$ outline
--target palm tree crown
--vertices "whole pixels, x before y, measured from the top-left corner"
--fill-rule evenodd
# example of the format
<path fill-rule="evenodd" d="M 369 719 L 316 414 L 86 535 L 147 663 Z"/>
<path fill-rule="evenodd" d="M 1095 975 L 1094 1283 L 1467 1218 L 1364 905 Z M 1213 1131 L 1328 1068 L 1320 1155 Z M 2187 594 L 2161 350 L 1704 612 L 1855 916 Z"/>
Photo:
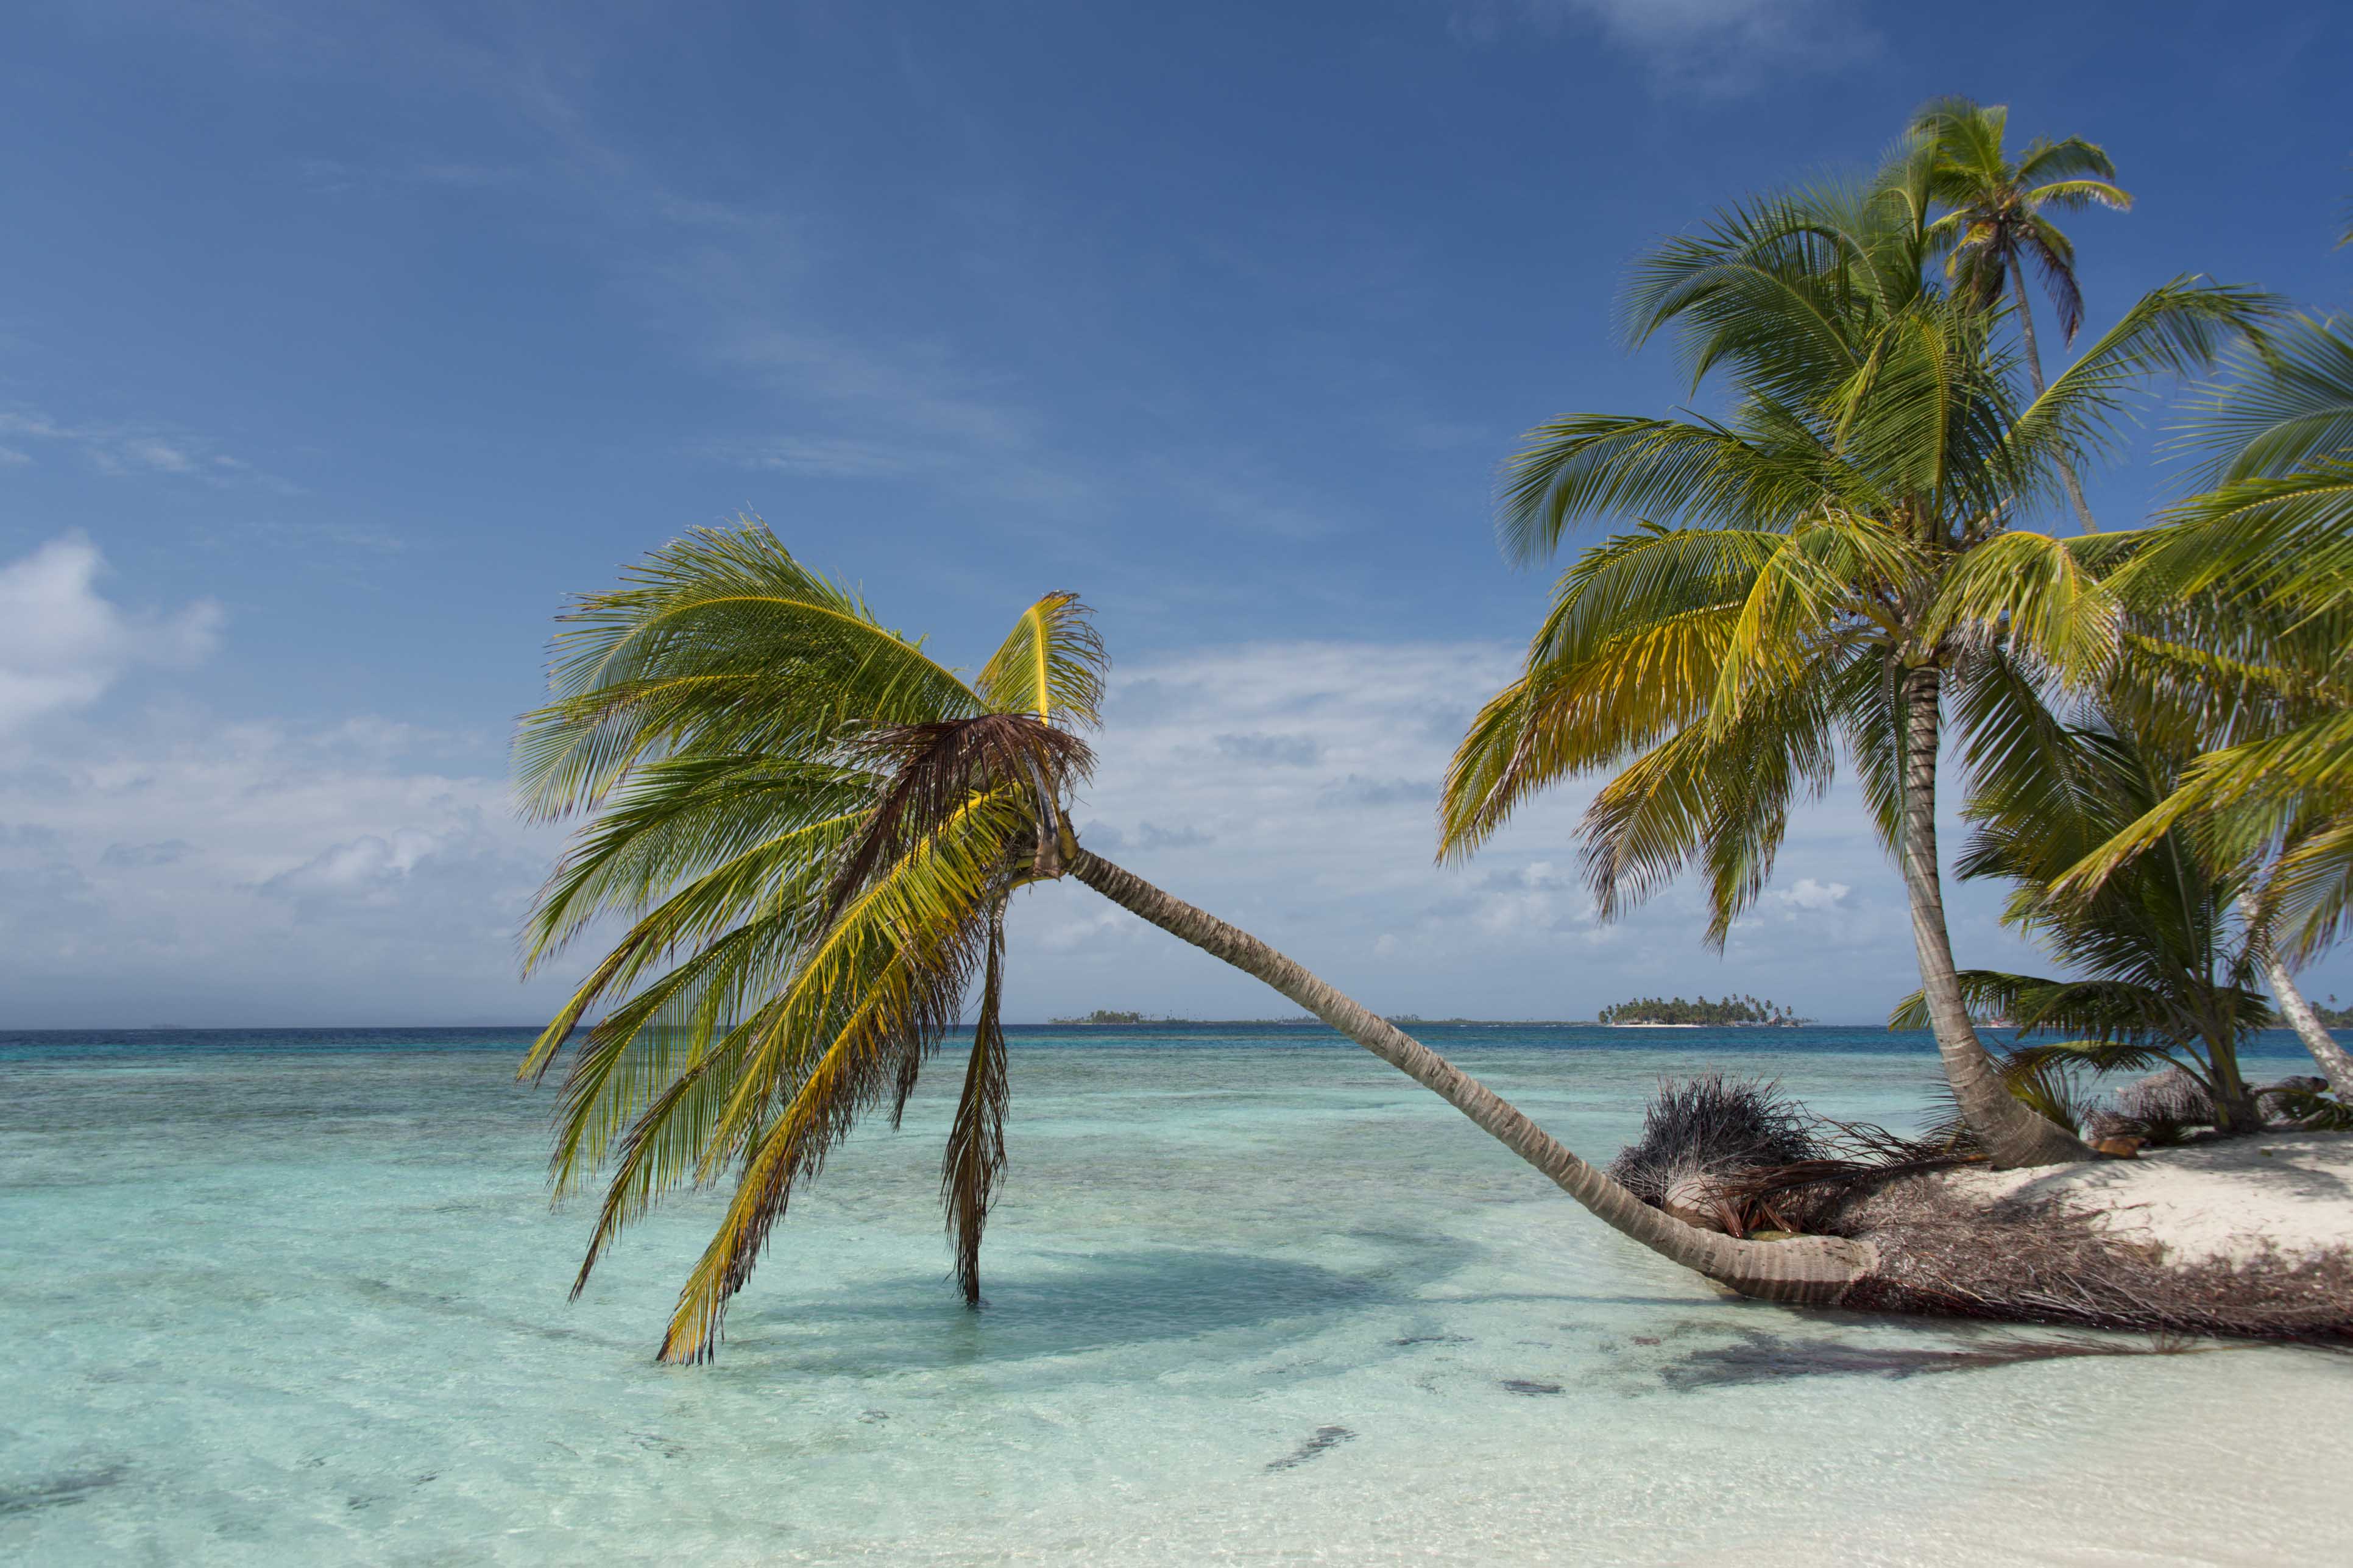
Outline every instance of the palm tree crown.
<path fill-rule="evenodd" d="M 1892 166 L 1891 190 L 1912 191 L 1947 209 L 1925 229 L 1931 248 L 1946 254 L 1948 275 L 1961 296 L 1984 310 L 1998 307 L 2006 291 L 2011 296 L 2031 384 L 2038 394 L 2046 385 L 2026 274 L 2035 270 L 2054 309 L 2063 342 L 2072 343 L 2082 325 L 2083 305 L 2072 242 L 2047 215 L 2096 205 L 2125 211 L 2132 198 L 2115 183 L 2115 169 L 2104 149 L 2081 138 L 2035 142 L 2014 162 L 2005 145 L 2008 109 L 1949 97 L 1933 101 L 1916 113 L 1907 130 L 1907 153 Z M 2061 461 L 2059 475 L 2084 531 L 2097 531 L 2072 461 Z"/>
<path fill-rule="evenodd" d="M 699 531 L 652 554 L 623 588 L 579 599 L 554 645 L 553 702 L 524 718 L 516 752 L 527 807 L 546 817 L 594 812 L 542 892 L 526 931 L 529 962 L 543 963 L 601 918 L 621 917 L 627 928 L 542 1035 L 522 1071 L 538 1078 L 593 1009 L 612 1003 L 570 1062 L 552 1170 L 560 1196 L 609 1159 L 615 1166 L 575 1293 L 618 1232 L 668 1189 L 740 1168 L 735 1197 L 683 1293 L 662 1350 L 666 1359 L 698 1360 L 711 1352 L 723 1303 L 741 1286 L 794 1192 L 864 1113 L 885 1105 L 894 1121 L 978 977 L 981 1007 L 941 1175 L 965 1294 L 978 1299 L 977 1247 L 1003 1165 L 1004 1048 L 997 1016 L 1005 900 L 1059 850 L 1039 832 L 1092 762 L 1075 730 L 1094 722 L 1102 689 L 1103 650 L 1072 595 L 1050 594 L 1025 611 L 995 657 L 969 681 L 875 619 L 863 602 L 800 564 L 765 528 Z"/>
<path fill-rule="evenodd" d="M 1952 97 L 1930 102 L 1915 114 L 1908 131 L 1930 151 L 1928 195 L 1949 210 L 1928 226 L 1930 245 L 1947 255 L 1948 270 L 1959 289 L 1980 305 L 1990 305 L 2017 286 L 2023 328 L 2031 333 L 2031 315 L 2022 290 L 2024 271 L 2035 271 L 2053 309 L 2063 342 L 2072 342 L 2081 328 L 2084 310 L 2072 243 L 2048 214 L 2097 205 L 2128 211 L 2133 198 L 2116 184 L 2116 170 L 2104 148 L 2080 138 L 2034 142 L 2014 161 L 2005 147 L 2008 109 Z M 2042 383 L 2042 368 L 2030 337 L 2028 369 L 2039 390 Z"/>

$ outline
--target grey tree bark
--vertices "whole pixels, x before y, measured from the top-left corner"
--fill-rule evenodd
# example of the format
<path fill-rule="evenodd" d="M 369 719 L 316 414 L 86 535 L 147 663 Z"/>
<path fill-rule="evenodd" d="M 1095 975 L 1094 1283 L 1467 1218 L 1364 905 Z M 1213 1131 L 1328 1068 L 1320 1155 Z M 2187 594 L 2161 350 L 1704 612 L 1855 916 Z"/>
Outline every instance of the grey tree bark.
<path fill-rule="evenodd" d="M 1963 1116 L 1999 1169 L 2088 1161 L 2094 1152 L 2071 1132 L 2034 1112 L 2010 1092 L 1972 1025 L 1959 987 L 1942 899 L 1936 819 L 1939 743 L 1939 672 L 1930 665 L 1907 669 L 1904 677 L 1903 837 L 1900 858 L 1908 899 L 1925 1001 L 1945 1072 Z"/>
<path fill-rule="evenodd" d="M 2283 963 L 2267 952 L 2262 959 L 2263 971 L 2280 1009 L 2315 1058 L 2337 1098 L 2353 1104 L 2353 1058 L 2337 1043 L 2298 989 Z"/>
<path fill-rule="evenodd" d="M 1817 1236 L 1767 1242 L 1744 1240 L 1687 1226 L 1648 1205 L 1601 1171 L 1586 1163 L 1482 1084 L 1263 942 L 1083 849 L 1064 847 L 1070 875 L 1144 920 L 1267 984 L 1366 1050 L 1446 1100 L 1477 1126 L 1504 1143 L 1609 1226 L 1665 1258 L 1745 1295 L 1782 1302 L 1831 1303 L 1876 1266 L 1876 1250 L 1866 1242 Z"/>
<path fill-rule="evenodd" d="M 2012 258 L 2010 275 L 2030 375 L 2038 399 L 2047 388 L 2040 360 L 2039 346 L 2022 267 Z M 2077 474 L 2071 461 L 2063 460 L 2060 466 L 2063 483 L 2078 520 L 2087 534 L 2099 531 L 2084 495 Z"/>

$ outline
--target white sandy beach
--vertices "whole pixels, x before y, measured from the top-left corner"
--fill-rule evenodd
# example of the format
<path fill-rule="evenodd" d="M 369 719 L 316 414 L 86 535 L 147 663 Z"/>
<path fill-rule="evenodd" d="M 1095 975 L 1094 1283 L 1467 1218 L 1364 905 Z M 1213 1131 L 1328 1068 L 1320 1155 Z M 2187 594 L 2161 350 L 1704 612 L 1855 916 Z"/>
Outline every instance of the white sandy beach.
<path fill-rule="evenodd" d="M 2137 1159 L 2022 1171 L 1963 1170 L 1926 1178 L 1988 1201 L 2013 1195 L 2064 1200 L 2097 1214 L 2102 1226 L 2127 1239 L 2159 1243 L 2174 1262 L 2244 1261 L 2269 1246 L 2290 1258 L 2353 1246 L 2353 1133 L 2299 1132 L 2269 1134 L 2142 1152 Z"/>

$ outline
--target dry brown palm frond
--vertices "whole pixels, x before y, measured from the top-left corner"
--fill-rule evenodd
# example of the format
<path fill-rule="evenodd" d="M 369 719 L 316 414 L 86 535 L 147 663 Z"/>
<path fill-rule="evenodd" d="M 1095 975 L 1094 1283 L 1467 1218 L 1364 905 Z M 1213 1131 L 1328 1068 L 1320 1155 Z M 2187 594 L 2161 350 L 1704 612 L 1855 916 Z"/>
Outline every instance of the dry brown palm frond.
<path fill-rule="evenodd" d="M 976 796 L 1003 786 L 1028 786 L 1040 796 L 1039 811 L 1052 813 L 1064 788 L 1091 775 L 1094 755 L 1083 741 L 1029 714 L 997 714 L 867 731 L 845 747 L 856 762 L 881 777 L 869 825 L 846 852 L 824 902 L 828 925 L 881 867 L 892 863 Z"/>

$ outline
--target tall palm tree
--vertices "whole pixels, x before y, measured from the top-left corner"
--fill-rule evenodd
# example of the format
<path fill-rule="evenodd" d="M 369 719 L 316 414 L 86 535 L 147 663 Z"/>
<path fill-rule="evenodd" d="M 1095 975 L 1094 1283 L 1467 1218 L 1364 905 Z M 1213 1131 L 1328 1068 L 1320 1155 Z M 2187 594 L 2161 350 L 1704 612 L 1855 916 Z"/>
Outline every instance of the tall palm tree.
<path fill-rule="evenodd" d="M 2353 1096 L 2353 1064 L 2295 987 L 2290 968 L 2337 939 L 2353 920 L 2353 331 L 2343 320 L 2298 319 L 2239 356 L 2238 374 L 2213 389 L 2190 428 L 2188 447 L 2200 458 L 2192 481 L 2207 487 L 2175 508 L 2116 575 L 2114 588 L 2144 616 L 2176 622 L 2175 637 L 2205 651 L 2181 682 L 2199 700 L 2179 705 L 2208 753 L 2185 771 L 2178 788 L 2071 872 L 2066 886 L 2088 889 L 2188 824 L 2216 843 L 2215 852 L 2269 865 L 2254 893 L 2259 922 L 2270 934 L 2257 956 L 2280 1006 L 2341 1096 Z"/>
<path fill-rule="evenodd" d="M 2007 109 L 1954 97 L 1934 100 L 1916 112 L 1907 131 L 1929 159 L 1927 195 L 1950 209 L 1926 228 L 1931 244 L 1947 255 L 1949 273 L 1962 295 L 1987 308 L 2010 294 L 2023 345 L 2026 369 L 2037 395 L 2046 386 L 2026 272 L 2038 272 L 2064 342 L 2072 343 L 2082 325 L 2083 307 L 2072 242 L 2047 215 L 2097 205 L 2128 211 L 2132 198 L 2116 183 L 2116 169 L 2103 147 L 2079 138 L 2034 142 L 2014 161 L 2005 146 Z M 2085 531 L 2097 531 L 2073 463 L 2062 461 L 2059 471 L 2074 510 Z"/>
<path fill-rule="evenodd" d="M 1518 679 L 1486 704 L 1456 752 L 1441 802 L 1441 857 L 1467 856 L 1533 791 L 1574 773 L 1620 769 L 1585 816 L 1585 869 L 1604 915 L 1615 914 L 1695 861 L 1708 873 L 1715 945 L 1765 885 L 1793 803 L 1826 788 L 1842 750 L 1854 763 L 1882 839 L 1903 870 L 1928 1013 L 1948 1081 L 1968 1121 L 2000 1164 L 2039 1164 L 2085 1157 L 2082 1142 L 2015 1100 L 1975 1033 L 1956 973 L 1942 899 L 1935 821 L 1941 743 L 1948 718 L 1972 774 L 1998 773 L 2016 751 L 2045 744 L 2058 727 L 2045 699 L 2056 682 L 2094 680 L 2120 646 L 2117 607 L 2096 579 L 2111 545 L 2099 536 L 2063 540 L 2017 526 L 2065 466 L 2109 435 L 2129 393 L 2150 377 L 2200 368 L 2265 308 L 2257 295 L 2183 279 L 2150 292 L 2041 394 L 2027 398 L 1985 312 L 1934 286 L 1918 184 L 1905 200 L 1833 191 L 1801 193 L 1721 215 L 1705 233 L 1668 243 L 1639 268 L 1625 310 L 1633 341 L 1677 327 L 1695 387 L 1721 371 L 1734 396 L 1725 418 L 1573 414 L 1537 429 L 1508 470 L 1502 518 L 1506 548 L 1526 561 L 1553 552 L 1572 523 L 1598 514 L 1648 520 L 1581 555 L 1564 574 Z"/>
<path fill-rule="evenodd" d="M 2237 916 L 2250 868 L 2212 859 L 2200 837 L 2178 828 L 2087 896 L 2063 897 L 2052 886 L 2084 857 L 2172 791 L 2188 754 L 2110 713 L 2022 753 L 1975 794 L 1967 811 L 1975 826 L 1956 868 L 1963 879 L 1999 878 L 2013 884 L 2004 921 L 2034 937 L 2074 973 L 2064 980 L 1981 969 L 1961 972 L 1960 984 L 1974 1011 L 2008 1016 L 2023 1038 L 2038 1032 L 2064 1036 L 2013 1052 L 2010 1066 L 2030 1075 L 2055 1063 L 2108 1070 L 2178 1067 L 2206 1088 L 2223 1131 L 2255 1131 L 2263 1122 L 2237 1060 L 2242 1039 L 2274 1021 L 2253 981 L 2263 932 Z M 1890 1019 L 1892 1027 L 1921 1027 L 1925 1010 L 1916 993 Z"/>
<path fill-rule="evenodd" d="M 539 1079 L 596 1010 L 565 1078 L 551 1173 L 559 1196 L 612 1166 L 575 1294 L 618 1233 L 670 1189 L 733 1178 L 733 1197 L 681 1296 L 660 1348 L 663 1360 L 696 1362 L 712 1354 L 726 1303 L 742 1288 L 790 1198 L 863 1115 L 899 1112 L 976 989 L 977 1015 L 942 1166 L 942 1186 L 964 1298 L 978 1304 L 980 1239 L 1005 1168 L 1006 1049 L 999 1016 L 1007 902 L 1021 886 L 1065 875 L 1264 982 L 1451 1103 L 1620 1233 L 1740 1291 L 1777 1300 L 1832 1300 L 1872 1264 L 1869 1245 L 1822 1237 L 1761 1244 L 1699 1231 L 1647 1206 L 1475 1080 L 1265 945 L 1083 848 L 1066 808 L 1092 763 L 1082 732 L 1098 721 L 1104 650 L 1073 595 L 1050 594 L 1024 611 L 1004 643 L 969 680 L 796 559 L 762 524 L 691 534 L 651 553 L 619 589 L 579 598 L 553 644 L 551 702 L 523 719 L 516 761 L 526 807 L 545 818 L 587 816 L 540 896 L 525 931 L 529 962 L 539 964 L 609 920 L 621 933 L 541 1035 L 520 1070 Z"/>

